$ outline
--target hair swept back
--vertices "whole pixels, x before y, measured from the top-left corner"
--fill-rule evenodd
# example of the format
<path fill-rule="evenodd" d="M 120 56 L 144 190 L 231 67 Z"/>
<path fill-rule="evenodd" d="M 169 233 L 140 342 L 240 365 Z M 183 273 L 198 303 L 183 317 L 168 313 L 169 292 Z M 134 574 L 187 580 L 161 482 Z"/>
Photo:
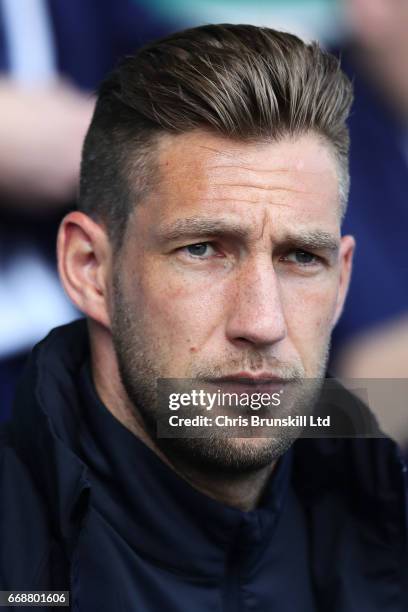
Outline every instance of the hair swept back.
<path fill-rule="evenodd" d="M 339 164 L 340 175 L 340 195 L 344 209 L 348 193 L 348 157 L 349 139 L 346 121 L 352 101 L 352 87 L 335 57 L 323 51 L 317 43 L 306 44 L 294 35 L 256 26 L 223 24 L 198 27 L 179 32 L 149 44 L 132 56 L 126 57 L 101 85 L 93 118 L 84 143 L 81 173 L 79 208 L 104 222 L 115 248 L 120 246 L 129 214 L 135 204 L 143 198 L 151 185 L 155 167 L 154 153 L 157 137 L 163 133 L 177 134 L 200 128 L 241 140 L 277 140 L 283 136 L 313 131 L 325 137 L 332 145 Z"/>

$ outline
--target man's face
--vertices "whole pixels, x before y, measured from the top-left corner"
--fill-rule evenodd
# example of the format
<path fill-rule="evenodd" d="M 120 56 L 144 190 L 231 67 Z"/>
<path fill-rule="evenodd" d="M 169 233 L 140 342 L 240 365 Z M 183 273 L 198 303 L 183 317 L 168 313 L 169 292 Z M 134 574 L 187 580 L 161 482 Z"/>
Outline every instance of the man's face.
<path fill-rule="evenodd" d="M 321 378 L 324 374 L 331 331 L 340 310 L 346 289 L 353 245 L 352 238 L 340 238 L 340 211 L 337 167 L 329 145 L 313 133 L 266 144 L 248 144 L 197 131 L 182 135 L 163 138 L 159 148 L 159 172 L 157 184 L 146 201 L 137 205 L 129 221 L 124 244 L 116 262 L 113 286 L 113 339 L 124 385 L 130 400 L 151 427 L 158 410 L 155 394 L 156 378 L 180 378 L 211 379 L 221 389 L 226 377 L 276 377 L 286 380 L 300 377 Z M 225 439 L 218 445 L 212 440 L 178 440 L 177 452 L 192 455 L 192 460 L 233 469 L 251 469 L 266 464 L 286 449 L 288 442 L 265 439 Z M 156 440 L 158 444 L 166 451 L 165 441 Z"/>

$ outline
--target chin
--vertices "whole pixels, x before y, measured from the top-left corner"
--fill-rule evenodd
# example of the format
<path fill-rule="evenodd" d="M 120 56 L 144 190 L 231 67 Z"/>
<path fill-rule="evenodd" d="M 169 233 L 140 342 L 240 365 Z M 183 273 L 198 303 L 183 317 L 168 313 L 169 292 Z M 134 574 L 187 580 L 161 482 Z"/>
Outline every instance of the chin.
<path fill-rule="evenodd" d="M 215 437 L 211 438 L 190 438 L 164 439 L 160 440 L 160 447 L 172 464 L 189 467 L 197 471 L 216 477 L 231 476 L 237 476 L 257 472 L 270 466 L 283 454 L 287 451 L 293 442 L 293 439 L 285 438 L 242 438 Z"/>

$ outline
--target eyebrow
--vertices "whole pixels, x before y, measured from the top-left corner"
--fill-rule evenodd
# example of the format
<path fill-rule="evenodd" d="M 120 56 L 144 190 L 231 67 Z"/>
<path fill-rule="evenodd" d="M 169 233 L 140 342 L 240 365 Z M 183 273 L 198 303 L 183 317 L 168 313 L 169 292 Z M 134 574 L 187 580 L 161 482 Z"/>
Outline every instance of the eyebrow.
<path fill-rule="evenodd" d="M 286 245 L 295 246 L 299 248 L 314 250 L 323 250 L 333 252 L 337 252 L 339 249 L 339 239 L 334 235 L 329 232 L 321 230 L 308 230 L 297 233 L 288 233 L 280 242 L 281 244 Z"/>
<path fill-rule="evenodd" d="M 240 224 L 220 219 L 208 219 L 200 217 L 190 217 L 188 218 L 179 219 L 169 224 L 163 224 L 158 226 L 156 233 L 160 241 L 171 241 L 192 236 L 223 235 L 235 236 L 240 238 L 244 238 L 248 236 L 248 230 Z"/>
<path fill-rule="evenodd" d="M 179 219 L 171 223 L 163 223 L 156 228 L 156 234 L 159 242 L 174 241 L 180 239 L 185 239 L 191 237 L 197 238 L 212 235 L 223 235 L 243 239 L 248 238 L 250 232 L 250 228 L 245 227 L 241 224 L 229 220 L 204 218 L 200 217 L 191 217 L 187 218 Z M 297 232 L 287 232 L 279 241 L 279 247 L 291 247 L 315 250 L 323 250 L 333 252 L 337 252 L 339 248 L 339 241 L 337 237 L 329 232 L 319 229 L 314 230 L 300 230 Z"/>

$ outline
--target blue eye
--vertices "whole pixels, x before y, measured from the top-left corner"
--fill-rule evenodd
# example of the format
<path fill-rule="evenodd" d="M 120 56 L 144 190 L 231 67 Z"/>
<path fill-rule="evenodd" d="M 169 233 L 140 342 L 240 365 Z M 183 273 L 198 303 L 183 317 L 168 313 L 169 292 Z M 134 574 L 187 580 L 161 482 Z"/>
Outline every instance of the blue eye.
<path fill-rule="evenodd" d="M 191 255 L 198 257 L 203 257 L 204 255 L 208 255 L 208 250 L 210 247 L 209 243 L 197 243 L 195 244 L 189 245 L 185 247 Z"/>
<path fill-rule="evenodd" d="M 295 250 L 285 257 L 287 260 L 300 265 L 306 265 L 304 266 L 316 264 L 319 258 L 315 255 L 306 251 L 300 250 Z"/>
<path fill-rule="evenodd" d="M 313 263 L 316 259 L 316 258 L 313 254 L 303 251 L 296 251 L 295 254 L 298 263 L 305 264 Z"/>

